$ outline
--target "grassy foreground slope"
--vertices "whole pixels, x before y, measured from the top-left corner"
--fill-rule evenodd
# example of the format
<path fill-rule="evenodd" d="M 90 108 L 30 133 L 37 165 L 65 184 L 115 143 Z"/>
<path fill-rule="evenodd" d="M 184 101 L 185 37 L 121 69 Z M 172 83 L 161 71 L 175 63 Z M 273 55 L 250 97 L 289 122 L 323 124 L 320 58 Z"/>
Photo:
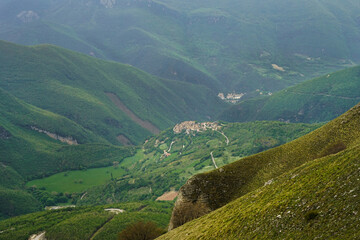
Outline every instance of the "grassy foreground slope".
<path fill-rule="evenodd" d="M 108 62 L 50 45 L 44 45 L 29 47 L 21 46 L 6 42 L 0 40 L 0 72 L 1 76 L 0 87 L 24 101 L 37 107 L 42 108 L 70 119 L 97 136 L 106 139 L 108 143 L 117 144 L 125 143 L 134 144 L 143 141 L 146 137 L 170 126 L 177 122 L 190 118 L 202 120 L 212 117 L 223 105 L 209 89 L 196 85 L 157 78 L 128 65 L 112 62 Z"/>
<path fill-rule="evenodd" d="M 200 208 L 204 210 L 200 215 L 221 207 L 234 200 L 260 188 L 265 184 L 269 184 L 277 177 L 287 172 L 308 162 L 358 146 L 360 139 L 360 131 L 358 127 L 360 122 L 360 105 L 358 105 L 346 113 L 322 127 L 294 141 L 273 149 L 240 160 L 214 171 L 197 175 L 193 177 L 181 188 L 180 195 L 174 209 L 171 227 L 176 227 L 187 221 L 181 214 L 189 208 L 195 210 Z"/>
<path fill-rule="evenodd" d="M 360 149 L 359 140 L 356 145 L 336 154 L 329 155 L 304 164 L 276 178 L 268 185 L 252 191 L 217 210 L 201 218 L 197 219 L 171 231 L 158 239 L 184 240 L 191 239 L 322 239 L 358 239 L 360 235 L 359 225 L 360 225 L 359 215 L 360 208 L 359 203 L 360 199 L 359 178 L 360 173 L 359 169 L 360 163 L 359 157 Z"/>
<path fill-rule="evenodd" d="M 231 122 L 233 121 L 238 122 L 260 120 L 277 120 L 295 122 L 311 122 L 328 121 L 343 113 L 360 101 L 360 66 L 355 67 L 333 73 L 317 78 L 305 82 L 278 92 L 270 96 L 262 98 L 245 101 L 237 105 L 230 107 L 221 114 L 220 119 Z"/>
<path fill-rule="evenodd" d="M 44 211 L 30 214 L 9 219 L 4 221 L 0 221 L 0 240 L 19 240 L 28 239 L 31 235 L 45 232 L 46 239 L 51 240 L 77 240 L 90 239 L 99 240 L 103 239 L 112 240 L 116 240 L 118 233 L 122 231 L 126 226 L 134 222 L 141 221 L 151 221 L 155 223 L 160 227 L 165 229 L 170 219 L 172 202 L 132 202 L 130 203 L 121 203 L 109 205 L 92 207 L 67 208 L 65 209 Z M 122 213 L 116 214 L 104 210 L 111 208 L 126 210 Z"/>

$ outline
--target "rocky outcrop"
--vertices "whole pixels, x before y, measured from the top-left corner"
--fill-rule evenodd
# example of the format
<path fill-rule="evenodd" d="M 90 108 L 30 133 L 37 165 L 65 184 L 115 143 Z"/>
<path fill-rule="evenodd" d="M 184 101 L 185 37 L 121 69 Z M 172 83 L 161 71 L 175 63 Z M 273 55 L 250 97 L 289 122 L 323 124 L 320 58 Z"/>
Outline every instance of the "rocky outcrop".
<path fill-rule="evenodd" d="M 66 143 L 70 145 L 78 145 L 78 143 L 76 139 L 74 139 L 70 136 L 71 137 L 66 137 L 60 136 L 54 133 L 48 132 L 50 131 L 43 130 L 33 126 L 31 126 L 31 129 L 41 133 L 44 133 L 50 137 L 56 140 L 58 140 L 64 143 Z"/>
<path fill-rule="evenodd" d="M 184 131 L 187 133 L 185 134 L 189 134 L 192 132 L 198 132 L 205 131 L 209 129 L 216 131 L 221 129 L 221 126 L 216 122 L 206 122 L 198 123 L 194 121 L 186 121 L 179 124 L 176 124 L 173 129 L 174 133 L 177 134 L 178 134 Z"/>
<path fill-rule="evenodd" d="M 225 205 L 225 204 L 238 197 L 237 190 L 244 184 L 244 179 L 234 176 L 233 171 L 225 166 L 209 173 L 204 173 L 196 175 L 190 178 L 185 185 L 180 188 L 178 198 L 175 204 L 169 226 L 169 231 L 187 222 L 202 216 Z"/>
<path fill-rule="evenodd" d="M 8 139 L 12 137 L 10 136 L 12 136 L 10 132 L 9 132 L 4 128 L 1 126 L 0 127 L 0 139 Z"/>
<path fill-rule="evenodd" d="M 202 216 L 212 211 L 213 210 L 209 207 L 208 200 L 209 200 L 207 195 L 202 193 L 201 189 L 197 183 L 197 176 L 195 176 L 188 180 L 188 182 L 183 186 L 182 186 L 179 192 L 177 200 L 174 207 L 169 225 L 169 231 L 186 223 L 187 222 Z"/>

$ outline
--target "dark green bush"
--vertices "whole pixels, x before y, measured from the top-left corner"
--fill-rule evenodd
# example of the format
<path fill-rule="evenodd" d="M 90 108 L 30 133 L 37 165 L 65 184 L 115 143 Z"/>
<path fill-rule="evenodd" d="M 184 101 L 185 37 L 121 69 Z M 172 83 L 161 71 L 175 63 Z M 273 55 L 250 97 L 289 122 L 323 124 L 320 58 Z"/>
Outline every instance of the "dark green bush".
<path fill-rule="evenodd" d="M 308 222 L 316 218 L 319 214 L 317 211 L 313 210 L 308 212 L 307 212 L 304 217 L 307 222 L 308 220 Z"/>
<path fill-rule="evenodd" d="M 151 222 L 146 222 L 146 223 L 139 221 L 141 222 L 136 222 L 132 224 L 127 226 L 120 234 L 119 232 L 118 240 L 152 240 L 158 237 L 166 232 L 165 230 L 158 227 L 157 227 L 155 223 Z"/>

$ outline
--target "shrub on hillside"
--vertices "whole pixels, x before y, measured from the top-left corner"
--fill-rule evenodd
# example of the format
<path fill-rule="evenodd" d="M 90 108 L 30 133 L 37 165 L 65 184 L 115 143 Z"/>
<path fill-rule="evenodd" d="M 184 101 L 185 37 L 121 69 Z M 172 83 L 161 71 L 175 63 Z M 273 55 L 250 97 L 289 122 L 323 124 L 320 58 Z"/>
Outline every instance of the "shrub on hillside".
<path fill-rule="evenodd" d="M 198 202 L 194 204 L 192 203 L 183 203 L 180 207 L 174 208 L 173 212 L 172 221 L 174 228 L 175 228 L 184 224 L 192 220 L 200 217 L 210 212 L 210 210 L 204 203 L 200 203 Z"/>
<path fill-rule="evenodd" d="M 324 157 L 329 155 L 331 154 L 335 154 L 342 151 L 346 149 L 346 145 L 344 143 L 340 142 L 336 142 L 336 143 L 329 145 L 320 153 L 320 157 Z"/>
<path fill-rule="evenodd" d="M 153 240 L 166 232 L 163 229 L 159 228 L 152 222 L 146 222 L 146 223 L 139 221 L 141 222 L 136 222 L 132 224 L 127 226 L 123 231 L 119 233 L 118 238 L 118 240 Z"/>
<path fill-rule="evenodd" d="M 304 217 L 307 222 L 308 220 L 308 222 L 316 218 L 319 214 L 317 211 L 313 210 L 308 212 L 307 212 Z"/>

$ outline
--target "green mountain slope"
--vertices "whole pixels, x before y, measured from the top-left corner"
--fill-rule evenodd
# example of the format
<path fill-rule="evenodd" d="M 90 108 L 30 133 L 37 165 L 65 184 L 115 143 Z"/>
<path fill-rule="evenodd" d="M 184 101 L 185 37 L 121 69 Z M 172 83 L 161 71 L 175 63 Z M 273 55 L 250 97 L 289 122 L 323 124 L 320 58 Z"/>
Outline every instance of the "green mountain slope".
<path fill-rule="evenodd" d="M 358 66 L 330 74 L 328 74 L 322 77 L 313 79 L 278 92 L 270 96 L 262 98 L 245 101 L 231 107 L 226 110 L 220 115 L 220 119 L 227 121 L 236 121 L 273 120 L 277 120 L 295 122 L 315 122 L 328 121 L 338 116 L 357 103 L 360 99 L 360 67 Z"/>
<path fill-rule="evenodd" d="M 195 130 L 189 132 L 169 129 L 150 139 L 139 149 L 135 155 L 121 161 L 116 165 L 104 168 L 98 168 L 79 171 L 69 171 L 65 173 L 59 173 L 52 176 L 27 182 L 28 187 L 35 186 L 39 189 L 44 187 L 49 192 L 78 193 L 77 204 L 81 205 L 96 204 L 144 199 L 156 199 L 167 192 L 176 191 L 185 183 L 187 179 L 197 173 L 208 171 L 224 165 L 246 156 L 283 144 L 308 133 L 322 125 L 320 124 L 290 124 L 275 122 L 257 122 L 253 123 L 223 123 L 219 124 L 213 123 L 214 129 L 201 129 L 199 133 Z M 178 126 L 188 128 L 192 126 L 191 122 L 186 122 L 174 127 L 179 130 Z M 215 158 L 213 162 L 211 155 Z M 81 184 L 78 183 L 81 178 Z"/>
<path fill-rule="evenodd" d="M 173 188 L 178 189 L 191 176 L 196 173 L 213 169 L 210 153 L 214 151 L 214 156 L 219 166 L 233 161 L 239 157 L 249 155 L 286 142 L 311 131 L 320 125 L 273 123 L 224 124 L 221 131 L 230 139 L 227 146 L 224 136 L 219 132 L 207 131 L 196 136 L 184 134 L 176 134 L 170 129 L 151 139 L 142 148 L 115 146 L 107 143 L 105 139 L 96 135 L 76 122 L 62 116 L 26 103 L 0 88 L 0 165 L 2 166 L 1 183 L 3 202 L 0 211 L 4 218 L 39 210 L 42 206 L 57 204 L 66 201 L 78 201 L 78 204 L 95 204 L 140 199 L 155 199 Z M 165 159 L 163 154 L 172 144 L 171 157 Z M 84 192 L 88 192 L 86 196 L 80 200 Z M 93 189 L 88 189 L 95 186 L 107 184 Z M 117 182 L 114 188 L 112 178 Z M 72 196 L 67 193 L 79 193 Z M 34 184 L 38 188 L 31 188 Z M 148 192 L 150 186 L 152 192 Z M 237 139 L 241 135 L 241 140 Z M 46 191 L 41 187 L 46 187 Z M 183 144 L 186 148 L 182 149 Z M 163 175 L 164 170 L 167 174 Z"/>
<path fill-rule="evenodd" d="M 0 89 L 0 104 L 1 108 L 0 113 L 0 123 L 2 135 L 0 139 L 0 162 L 5 165 L 10 167 L 22 176 L 23 180 L 44 176 L 68 169 L 78 169 L 86 167 L 102 166 L 111 165 L 113 161 L 120 160 L 132 154 L 133 148 L 120 147 L 107 144 L 105 140 L 96 136 L 76 123 L 62 116 L 46 111 L 25 103 L 11 95 Z M 17 181 L 19 175 L 15 175 L 9 172 L 9 175 L 14 175 L 14 177 L 1 182 L 2 186 L 8 187 L 19 186 L 13 182 Z M 75 140 L 85 143 L 78 145 L 75 142 L 72 146 L 65 142 L 55 139 L 62 136 L 65 140 L 69 136 L 73 136 L 70 140 L 72 144 Z M 43 132 L 38 132 L 45 129 L 52 137 Z M 95 145 L 92 141 L 98 142 Z"/>
<path fill-rule="evenodd" d="M 181 188 L 180 195 L 174 209 L 173 216 L 170 228 L 176 227 L 193 218 L 221 207 L 236 199 L 252 192 L 267 184 L 271 184 L 275 178 L 304 164 L 323 157 L 340 152 L 346 149 L 350 150 L 358 145 L 360 140 L 360 132 L 358 126 L 360 120 L 359 113 L 360 105 L 357 105 L 345 114 L 322 127 L 294 141 L 276 148 L 245 158 L 225 166 L 218 170 L 207 173 L 200 174 L 193 177 Z M 188 211 L 188 215 L 184 217 L 184 211 Z M 189 214 L 198 211 L 198 214 L 190 215 Z"/>
<path fill-rule="evenodd" d="M 26 102 L 38 107 L 63 116 L 80 125 L 88 131 L 114 144 L 135 144 L 141 142 L 148 136 L 190 117 L 199 120 L 211 118 L 223 105 L 209 89 L 195 85 L 157 78 L 127 65 L 120 64 L 113 62 L 107 62 L 53 46 L 45 45 L 30 47 L 21 46 L 1 41 L 0 46 L 1 55 L 0 60 L 0 73 L 1 78 L 0 87 Z M 79 143 L 84 143 L 79 139 Z"/>
<path fill-rule="evenodd" d="M 360 60 L 359 42 L 360 30 L 359 12 L 360 6 L 357 0 L 339 1 L 341 0 L 319 1 L 302 0 L 293 3 L 283 0 L 272 0 L 261 4 L 257 1 L 245 0 L 240 2 L 235 0 L 225 1 L 185 1 L 179 2 L 171 0 L 133 1 L 122 0 L 110 1 L 89 0 L 73 1 L 51 1 L 37 0 L 29 3 L 25 0 L 6 1 L 0 3 L 0 21 L 3 26 L 0 31 L 0 38 L 6 40 L 29 45 L 43 43 L 51 43 L 99 57 L 131 64 L 157 76 L 205 85 L 218 91 L 238 92 L 255 94 L 257 89 L 264 91 L 275 91 L 298 82 L 350 65 Z"/>
<path fill-rule="evenodd" d="M 0 239 L 5 240 L 14 240 L 27 239 L 34 234 L 40 234 L 46 231 L 45 236 L 48 240 L 62 239 L 76 240 L 85 239 L 101 240 L 100 239 L 116 240 L 118 233 L 122 231 L 126 226 L 134 222 L 141 221 L 151 221 L 155 223 L 160 227 L 165 229 L 170 218 L 172 203 L 160 202 L 132 202 L 130 203 L 121 203 L 103 206 L 72 208 L 68 208 L 57 210 L 49 210 L 17 217 L 0 222 Z M 104 210 L 111 208 L 122 210 L 126 210 L 122 213 L 116 214 Z"/>
<path fill-rule="evenodd" d="M 360 199 L 359 180 L 359 159 L 360 149 L 358 144 L 339 153 L 335 154 L 309 162 L 274 179 L 271 184 L 260 188 L 241 197 L 221 208 L 203 217 L 190 222 L 170 232 L 159 239 L 183 240 L 188 239 L 317 239 L 358 239 L 360 235 L 358 214 L 360 209 L 359 204 Z"/>
<path fill-rule="evenodd" d="M 1 193 L 0 218 L 5 218 L 23 214 L 40 210 L 42 205 L 40 199 L 37 200 L 25 190 L 25 182 L 31 179 L 43 177 L 62 171 L 74 169 L 80 169 L 112 165 L 114 161 L 120 161 L 125 158 L 132 155 L 134 151 L 134 147 L 121 147 L 108 144 L 106 140 L 95 135 L 69 119 L 26 103 L 18 99 L 0 88 L 0 189 Z M 84 142 L 78 146 L 75 141 Z M 74 144 L 69 146 L 68 142 Z M 99 143 L 91 143 L 93 141 Z"/>

